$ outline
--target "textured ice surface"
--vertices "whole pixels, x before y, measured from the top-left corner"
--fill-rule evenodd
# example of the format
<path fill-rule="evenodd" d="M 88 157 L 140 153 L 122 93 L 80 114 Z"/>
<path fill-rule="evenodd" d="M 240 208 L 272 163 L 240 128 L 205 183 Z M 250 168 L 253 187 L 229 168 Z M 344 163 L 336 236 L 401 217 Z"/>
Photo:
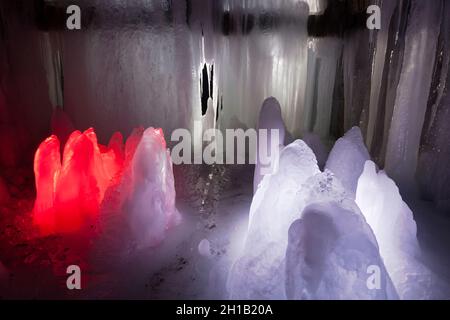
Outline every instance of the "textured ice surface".
<path fill-rule="evenodd" d="M 366 161 L 364 171 L 359 180 L 356 198 L 357 203 L 376 236 L 384 262 L 400 297 L 404 299 L 425 299 L 427 295 L 430 274 L 417 259 L 420 257 L 420 250 L 416 235 L 417 229 L 412 212 L 408 206 L 403 200 L 394 181 L 390 179 L 384 171 L 377 172 L 376 165 L 371 161 Z"/>
<path fill-rule="evenodd" d="M 280 104 L 275 98 L 271 97 L 265 100 L 261 108 L 259 116 L 258 128 L 259 130 L 263 129 L 267 130 L 267 140 L 265 141 L 258 136 L 257 152 L 256 156 L 257 160 L 255 167 L 254 182 L 254 193 L 257 189 L 266 172 L 261 170 L 274 170 L 278 161 L 279 151 L 284 147 L 285 133 L 285 126 L 282 117 Z M 262 163 L 263 160 L 268 158 L 272 159 L 270 164 Z M 272 134 L 271 130 L 278 130 L 278 135 Z M 276 151 L 273 156 L 272 151 Z"/>
<path fill-rule="evenodd" d="M 0 262 L 0 295 L 2 295 L 3 287 L 7 285 L 6 284 L 8 277 L 8 273 L 9 273 L 5 266 L 3 265 L 1 261 Z"/>
<path fill-rule="evenodd" d="M 376 241 L 371 231 L 360 212 L 347 209 L 337 202 L 321 202 L 307 207 L 303 212 L 300 219 L 294 222 L 289 229 L 289 241 L 286 253 L 286 294 L 288 299 L 393 299 L 398 298 L 381 259 Z M 380 290 L 370 289 L 367 284 L 369 276 L 368 272 L 371 266 L 376 266 L 380 271 Z"/>
<path fill-rule="evenodd" d="M 450 14 L 443 16 L 444 20 L 441 26 L 441 34 L 438 45 L 438 58 L 435 63 L 435 71 L 433 79 L 432 93 L 430 95 L 424 127 L 418 167 L 418 180 L 420 183 L 422 193 L 427 199 L 434 200 L 438 207 L 448 212 L 450 211 L 450 171 L 448 168 L 448 164 L 450 157 L 450 127 L 449 123 L 450 107 L 450 92 L 448 88 L 450 84 L 450 37 L 448 37 L 448 30 L 450 30 Z M 443 12 L 450 12 L 450 2 L 445 0 Z"/>
<path fill-rule="evenodd" d="M 84 132 L 74 131 L 68 139 L 61 159 L 59 139 L 53 135 L 42 142 L 35 154 L 34 167 L 37 194 L 34 209 L 34 221 L 44 234 L 58 232 L 72 232 L 77 231 L 88 223 L 94 223 L 106 191 L 122 171 L 123 161 L 123 153 L 120 136 L 114 134 L 109 147 L 98 144 L 96 135 L 93 129 L 89 129 Z"/>
<path fill-rule="evenodd" d="M 51 121 L 52 134 L 56 135 L 60 141 L 63 147 L 64 146 L 70 135 L 75 129 L 72 122 L 69 117 L 62 109 L 58 107 L 54 110 Z"/>
<path fill-rule="evenodd" d="M 341 298 L 354 299 L 395 299 L 397 296 L 382 261 L 374 235 L 353 199 L 339 181 L 330 171 L 320 172 L 313 151 L 302 141 L 298 140 L 282 150 L 278 171 L 273 175 L 265 176 L 253 199 L 251 207 L 247 237 L 241 254 L 230 271 L 228 282 L 228 289 L 231 299 L 296 299 L 300 298 L 335 299 Z M 381 272 L 381 290 L 375 291 L 368 290 L 366 282 L 369 277 L 368 268 L 373 265 L 377 266 Z M 319 205 L 306 210 L 303 216 L 304 207 L 314 204 Z M 297 219 L 301 220 L 292 225 Z"/>
<path fill-rule="evenodd" d="M 332 116 L 333 96 L 337 74 L 337 69 L 342 50 L 342 45 L 340 41 L 333 37 L 326 37 L 324 38 L 316 38 L 308 39 L 307 77 L 306 84 L 306 93 L 304 103 L 303 111 L 300 117 L 302 124 L 302 132 L 307 131 L 311 131 L 317 134 L 322 138 L 328 138 L 330 132 Z"/>
<path fill-rule="evenodd" d="M 411 189 L 417 165 L 417 160 L 428 98 L 430 91 L 432 76 L 436 54 L 436 49 L 443 8 L 443 1 L 430 1 L 412 0 L 411 5 L 409 20 L 405 38 L 405 52 L 401 76 L 399 82 L 387 147 L 386 160 L 386 170 L 402 187 Z"/>
<path fill-rule="evenodd" d="M 280 155 L 278 171 L 274 174 L 265 176 L 254 196 L 250 210 L 248 232 L 243 251 L 230 272 L 228 284 L 231 299 L 260 299 L 285 298 L 284 285 L 284 260 L 287 243 L 287 234 L 291 223 L 298 218 L 302 207 L 302 203 L 299 193 L 304 182 L 310 177 L 320 172 L 313 152 L 303 141 L 297 140 L 283 149 Z"/>
<path fill-rule="evenodd" d="M 169 151 L 166 149 L 166 145 L 163 133 L 161 129 L 148 128 L 144 133 L 134 155 L 131 165 L 131 194 L 128 200 L 127 207 L 128 221 L 132 235 L 138 247 L 144 247 L 157 245 L 163 240 L 166 230 L 178 222 L 179 215 L 175 206 L 175 191 L 172 164 Z"/>
<path fill-rule="evenodd" d="M 329 155 L 326 165 L 326 169 L 330 170 L 341 181 L 343 185 L 351 194 L 355 196 L 359 177 L 363 171 L 365 162 L 371 158 L 365 146 L 361 132 L 358 127 L 354 127 L 346 133 L 344 137 L 340 138 L 335 144 Z"/>
<path fill-rule="evenodd" d="M 315 155 L 316 156 L 319 167 L 319 168 L 323 169 L 326 163 L 328 156 L 328 152 L 325 146 L 322 142 L 320 136 L 314 133 L 306 133 L 302 135 L 302 140 L 311 148 Z"/>

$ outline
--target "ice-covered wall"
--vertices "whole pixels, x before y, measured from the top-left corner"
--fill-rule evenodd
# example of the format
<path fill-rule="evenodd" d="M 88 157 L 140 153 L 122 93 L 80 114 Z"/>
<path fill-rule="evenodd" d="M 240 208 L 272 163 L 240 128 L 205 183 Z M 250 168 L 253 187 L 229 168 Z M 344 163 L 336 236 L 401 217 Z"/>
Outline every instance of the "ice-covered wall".
<path fill-rule="evenodd" d="M 402 187 L 409 187 L 414 180 L 417 164 L 421 134 L 423 126 L 428 98 L 430 91 L 437 42 L 442 18 L 443 2 L 439 0 L 424 1 L 412 0 L 408 25 L 405 37 L 405 53 L 392 119 L 387 147 L 386 160 L 386 169 Z"/>
<path fill-rule="evenodd" d="M 51 116 L 58 107 L 62 108 L 72 121 L 75 129 L 96 128 L 100 142 L 106 143 L 113 132 L 120 131 L 127 134 L 138 125 L 161 127 L 167 135 L 180 126 L 193 130 L 194 120 L 202 120 L 203 67 L 207 66 L 209 86 L 205 102 L 210 98 L 216 124 L 221 129 L 232 127 L 256 127 L 260 106 L 266 97 L 273 96 L 279 101 L 288 134 L 296 138 L 311 132 L 325 140 L 338 138 L 353 126 L 360 126 L 371 157 L 400 184 L 412 184 L 418 174 L 424 196 L 445 203 L 445 163 L 450 157 L 446 143 L 448 104 L 445 73 L 448 67 L 448 23 L 450 12 L 446 1 L 392 0 L 373 1 L 381 6 L 381 31 L 365 29 L 365 1 L 332 2 L 317 0 L 264 1 L 246 0 L 128 1 L 78 0 L 82 10 L 82 31 L 67 31 L 65 25 L 51 19 L 58 10 L 65 17 L 65 1 L 43 1 L 7 0 L 0 3 L 1 30 L 0 63 L 1 82 L 0 99 L 0 139 L 8 141 L 11 136 L 27 136 L 36 144 L 50 134 Z M 2 162 L 14 163 L 24 142 L 8 147 L 14 151 L 2 154 Z M 307 36 L 312 16 L 321 36 Z M 443 177 L 437 185 L 431 186 L 432 176 Z M 46 13 L 39 5 L 43 3 L 53 8 Z M 349 15 L 344 19 L 338 19 L 340 14 Z M 49 20 L 44 26 L 39 19 Z"/>
<path fill-rule="evenodd" d="M 418 168 L 418 178 L 422 194 L 428 199 L 435 200 L 439 207 L 445 210 L 450 210 L 450 190 L 449 186 L 450 176 L 448 165 L 450 157 L 450 94 L 449 90 L 450 78 L 450 16 L 444 14 L 440 33 L 432 83 L 422 135 L 421 147 Z M 450 2 L 445 0 L 443 12 L 450 12 Z"/>

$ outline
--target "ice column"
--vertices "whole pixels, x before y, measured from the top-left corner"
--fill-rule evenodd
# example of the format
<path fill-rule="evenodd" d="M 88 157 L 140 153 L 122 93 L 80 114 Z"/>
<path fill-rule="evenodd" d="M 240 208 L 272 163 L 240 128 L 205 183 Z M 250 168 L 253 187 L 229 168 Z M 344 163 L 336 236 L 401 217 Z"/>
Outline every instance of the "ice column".
<path fill-rule="evenodd" d="M 376 165 L 371 161 L 367 161 L 363 173 L 359 179 L 356 197 L 356 202 L 361 210 L 376 236 L 380 248 L 380 252 L 389 273 L 400 297 L 404 299 L 426 299 L 428 293 L 427 289 L 429 285 L 429 271 L 417 260 L 420 256 L 420 250 L 416 235 L 417 229 L 411 210 L 403 200 L 395 183 L 383 171 L 377 172 Z"/>
<path fill-rule="evenodd" d="M 358 179 L 363 171 L 365 162 L 371 158 L 364 144 L 363 138 L 360 130 L 358 127 L 354 127 L 336 142 L 328 158 L 326 165 L 326 169 L 331 170 L 342 183 L 348 192 L 354 196 L 356 194 Z"/>
<path fill-rule="evenodd" d="M 386 169 L 401 186 L 411 186 L 416 170 L 420 140 L 430 88 L 441 19 L 441 14 L 443 7 L 442 1 L 438 0 L 423 1 L 419 0 L 412 0 L 409 22 L 406 33 L 405 52 L 401 76 L 398 89 L 388 141 L 386 159 Z"/>

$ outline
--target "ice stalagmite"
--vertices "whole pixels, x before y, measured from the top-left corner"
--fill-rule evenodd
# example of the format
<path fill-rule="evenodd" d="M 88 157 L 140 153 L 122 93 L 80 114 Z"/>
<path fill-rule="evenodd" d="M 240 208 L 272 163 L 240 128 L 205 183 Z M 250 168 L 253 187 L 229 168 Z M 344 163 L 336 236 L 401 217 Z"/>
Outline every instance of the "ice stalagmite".
<path fill-rule="evenodd" d="M 306 133 L 302 135 L 302 140 L 311 148 L 315 155 L 317 159 L 319 167 L 323 169 L 326 163 L 328 156 L 328 151 L 324 144 L 323 144 L 321 139 L 320 136 L 314 133 Z"/>
<path fill-rule="evenodd" d="M 232 267 L 228 281 L 228 288 L 231 299 L 336 299 L 340 298 L 355 299 L 396 299 L 397 295 L 379 253 L 378 246 L 374 235 L 352 197 L 336 176 L 330 171 L 320 172 L 314 154 L 303 141 L 298 140 L 284 148 L 281 153 L 278 168 L 275 174 L 265 176 L 253 199 L 250 211 L 248 232 L 243 251 Z M 380 290 L 373 290 L 367 283 L 373 268 L 377 274 L 377 280 L 374 285 Z"/>
<path fill-rule="evenodd" d="M 412 0 L 408 27 L 406 32 L 405 49 L 401 78 L 399 83 L 389 136 L 386 157 L 386 170 L 400 185 L 411 188 L 416 169 L 421 136 L 429 93 L 430 89 L 439 29 L 441 22 L 441 14 L 443 7 L 443 2 L 438 0 L 423 1 L 419 0 Z"/>
<path fill-rule="evenodd" d="M 305 223 L 307 227 L 292 226 L 287 254 L 286 272 L 287 298 L 326 299 L 396 299 L 397 295 L 381 258 L 375 237 L 369 225 L 365 222 L 362 214 L 354 200 L 336 177 L 329 170 L 309 178 L 303 186 L 301 193 L 305 209 L 300 216 L 299 226 Z M 376 271 L 378 284 L 371 282 L 369 287 L 365 284 L 375 279 L 370 279 L 370 273 Z M 316 240 L 318 227 L 324 230 L 318 244 Z M 378 288 L 378 292 L 368 291 L 374 284 Z M 299 234 L 295 231 L 305 231 Z"/>
<path fill-rule="evenodd" d="M 381 133 L 377 132 L 377 127 L 381 125 L 377 122 L 381 122 L 380 116 L 384 110 L 382 110 L 384 94 L 384 89 L 385 90 L 383 81 L 389 65 L 392 61 L 388 61 L 388 57 L 392 60 L 389 50 L 390 38 L 396 34 L 391 30 L 390 25 L 395 23 L 392 22 L 395 10 L 399 10 L 399 3 L 396 1 L 387 1 L 383 1 L 381 7 L 381 28 L 376 35 L 376 49 L 374 53 L 371 80 L 369 111 L 367 117 L 367 131 L 366 135 L 367 139 L 367 145 L 371 150 L 376 149 L 371 146 L 378 143 L 381 144 L 383 137 Z M 388 66 L 384 67 L 386 63 Z"/>
<path fill-rule="evenodd" d="M 284 280 L 284 260 L 287 244 L 287 234 L 291 223 L 298 218 L 302 208 L 302 204 L 299 195 L 302 185 L 310 176 L 320 173 L 314 154 L 303 141 L 298 140 L 287 146 L 281 151 L 278 170 L 272 175 L 266 175 L 263 179 L 253 198 L 250 212 L 248 232 L 243 251 L 233 266 L 228 278 L 228 288 L 231 299 L 285 299 Z"/>
<path fill-rule="evenodd" d="M 360 299 L 364 300 L 383 299 L 396 299 L 397 295 L 381 258 L 375 238 L 360 213 L 343 207 L 339 202 L 320 202 L 306 207 L 300 219 L 294 222 L 289 229 L 289 241 L 286 253 L 286 293 L 288 299 L 339 299 Z M 379 273 L 378 283 L 370 283 L 370 277 L 371 267 Z"/>
<path fill-rule="evenodd" d="M 395 183 L 382 171 L 378 173 L 374 162 L 366 161 L 364 171 L 359 180 L 356 198 L 357 203 L 376 236 L 384 262 L 400 297 L 404 299 L 422 299 L 427 298 L 427 287 L 430 273 L 418 261 L 420 250 L 416 235 L 417 228 L 411 210 L 403 200 Z"/>
<path fill-rule="evenodd" d="M 285 126 L 282 117 L 280 104 L 278 102 L 275 98 L 272 97 L 265 100 L 261 108 L 258 123 L 259 134 L 257 146 L 257 158 L 254 177 L 254 191 L 255 193 L 263 177 L 267 173 L 271 173 L 278 160 L 279 152 L 282 147 L 284 147 L 285 131 Z M 261 130 L 267 130 L 267 135 L 261 136 Z M 271 159 L 270 164 L 264 163 L 263 159 Z"/>
<path fill-rule="evenodd" d="M 116 181 L 122 169 L 123 157 L 120 139 L 116 134 L 110 143 L 111 148 L 98 144 L 96 135 L 93 129 L 89 129 L 84 132 L 74 131 L 70 136 L 65 146 L 61 162 L 59 139 L 55 135 L 47 139 L 39 146 L 35 156 L 34 167 L 37 195 L 34 208 L 34 221 L 44 234 L 59 232 L 74 232 L 79 230 L 88 223 L 95 222 L 102 200 L 107 189 Z"/>
<path fill-rule="evenodd" d="M 360 129 L 356 127 L 354 127 L 336 142 L 330 154 L 326 164 L 326 168 L 335 174 L 347 190 L 349 192 L 355 196 L 359 177 L 363 171 L 365 162 L 371 158 L 364 144 L 363 138 Z"/>
<path fill-rule="evenodd" d="M 1 261 L 0 262 L 0 295 L 5 296 L 8 282 L 9 274 L 9 272 L 7 268 L 3 265 Z"/>
<path fill-rule="evenodd" d="M 305 127 L 305 131 L 310 131 L 316 133 L 322 138 L 328 138 L 330 131 L 330 125 L 332 117 L 333 92 L 335 85 L 336 76 L 338 64 L 338 59 L 341 55 L 342 47 L 341 42 L 334 38 L 320 38 L 318 39 L 309 40 L 308 47 L 307 72 L 306 93 L 303 112 L 300 118 Z"/>
<path fill-rule="evenodd" d="M 34 206 L 34 223 L 39 226 L 41 230 L 44 234 L 53 232 L 55 228 L 55 207 L 56 182 L 60 175 L 61 167 L 60 142 L 56 136 L 51 136 L 44 141 L 39 147 L 35 155 L 34 166 L 36 190 L 36 198 Z"/>
<path fill-rule="evenodd" d="M 172 164 L 169 151 L 166 149 L 166 145 L 163 133 L 161 129 L 150 128 L 145 131 L 139 144 L 138 145 L 131 164 L 131 195 L 129 196 L 127 208 L 127 218 L 131 232 L 131 236 L 138 248 L 157 245 L 162 241 L 168 228 L 178 223 L 180 217 L 175 206 L 175 191 Z"/>

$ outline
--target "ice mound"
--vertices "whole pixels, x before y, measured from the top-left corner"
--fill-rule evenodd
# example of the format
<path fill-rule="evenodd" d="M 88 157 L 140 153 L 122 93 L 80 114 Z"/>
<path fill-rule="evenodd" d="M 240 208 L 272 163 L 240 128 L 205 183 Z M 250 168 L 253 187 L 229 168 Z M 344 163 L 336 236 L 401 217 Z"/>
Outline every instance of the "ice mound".
<path fill-rule="evenodd" d="M 376 241 L 360 213 L 343 208 L 338 202 L 323 202 L 308 206 L 303 212 L 300 219 L 295 221 L 289 229 L 289 241 L 286 253 L 286 295 L 288 299 L 361 299 L 365 300 L 382 299 L 396 299 L 397 295 L 387 272 L 380 257 Z M 380 272 L 379 287 L 373 288 L 368 285 L 370 274 L 368 273 L 374 265 Z"/>
<path fill-rule="evenodd" d="M 302 141 L 298 140 L 284 148 L 281 152 L 278 169 L 274 174 L 265 176 L 255 194 L 251 206 L 250 211 L 248 232 L 243 251 L 231 269 L 228 280 L 228 288 L 231 299 L 285 299 L 284 280 L 284 261 L 287 244 L 287 234 L 291 223 L 298 218 L 302 208 L 302 202 L 299 192 L 303 184 L 312 176 L 320 172 L 313 151 Z"/>
<path fill-rule="evenodd" d="M 164 136 L 161 129 L 149 128 L 144 132 L 141 140 L 136 149 L 131 165 L 131 193 L 129 197 L 127 206 L 129 215 L 127 219 L 134 239 L 138 247 L 154 246 L 160 243 L 164 238 L 167 229 L 179 222 L 179 215 L 175 205 L 175 192 L 174 179 L 170 154 L 166 147 Z"/>
<path fill-rule="evenodd" d="M 279 102 L 275 98 L 271 97 L 264 101 L 259 114 L 258 130 L 265 129 L 267 130 L 267 141 L 261 141 L 258 133 L 258 137 L 256 161 L 254 179 L 254 193 L 255 193 L 265 173 L 261 170 L 273 168 L 276 166 L 277 158 L 278 154 L 272 155 L 273 148 L 278 148 L 277 151 L 284 147 L 285 133 L 285 125 L 282 118 L 281 109 Z M 279 134 L 278 137 L 278 141 L 275 141 L 277 137 L 272 135 L 270 130 L 278 130 Z M 271 165 L 269 165 L 263 161 L 267 157 L 271 158 Z M 276 143 L 276 147 L 272 145 Z M 267 166 L 270 168 L 265 168 Z"/>
<path fill-rule="evenodd" d="M 412 211 L 402 199 L 397 186 L 394 181 L 390 179 L 384 171 L 377 172 L 376 165 L 371 161 L 366 161 L 364 171 L 359 180 L 356 196 L 356 201 L 376 236 L 386 267 L 393 281 L 399 295 L 403 299 L 420 299 L 425 298 L 427 293 L 425 288 L 429 279 L 429 271 L 416 260 L 420 255 L 420 250 L 416 235 L 417 230 Z"/>
<path fill-rule="evenodd" d="M 62 146 L 64 146 L 71 134 L 75 129 L 70 118 L 62 109 L 58 107 L 54 111 L 52 115 L 51 123 L 52 133 L 53 135 L 57 136 L 60 141 Z"/>
<path fill-rule="evenodd" d="M 354 127 L 345 134 L 344 137 L 340 138 L 335 144 L 329 155 L 325 168 L 331 171 L 342 183 L 345 188 L 354 196 L 356 192 L 359 177 L 363 171 L 365 162 L 371 159 L 363 140 L 361 132 L 358 127 Z"/>
<path fill-rule="evenodd" d="M 211 129 L 215 129 L 215 112 L 213 104 L 213 101 L 210 97 L 207 102 L 207 108 L 206 112 L 204 116 L 202 116 L 202 136 L 207 130 Z"/>
<path fill-rule="evenodd" d="M 253 199 L 250 211 L 248 232 L 242 252 L 231 268 L 228 280 L 228 291 L 231 299 L 295 299 L 299 298 L 316 299 L 372 299 L 397 298 L 396 293 L 379 253 L 376 239 L 351 195 L 330 171 L 320 172 L 313 152 L 303 141 L 298 140 L 284 148 L 280 154 L 279 165 L 275 173 L 264 177 Z M 367 269 L 372 266 L 376 266 L 380 272 L 380 290 L 371 291 L 366 284 L 370 276 Z M 318 250 L 313 249 L 317 244 Z"/>
<path fill-rule="evenodd" d="M 123 156 L 119 147 L 112 141 L 112 147 L 101 146 L 97 142 L 96 134 L 93 129 L 89 129 L 84 132 L 76 131 L 71 134 L 65 146 L 61 163 L 59 139 L 55 136 L 51 136 L 40 145 L 35 155 L 34 167 L 37 195 L 34 208 L 34 222 L 41 230 L 43 234 L 58 232 L 73 232 L 78 230 L 87 223 L 94 222 L 106 190 L 122 169 Z"/>

